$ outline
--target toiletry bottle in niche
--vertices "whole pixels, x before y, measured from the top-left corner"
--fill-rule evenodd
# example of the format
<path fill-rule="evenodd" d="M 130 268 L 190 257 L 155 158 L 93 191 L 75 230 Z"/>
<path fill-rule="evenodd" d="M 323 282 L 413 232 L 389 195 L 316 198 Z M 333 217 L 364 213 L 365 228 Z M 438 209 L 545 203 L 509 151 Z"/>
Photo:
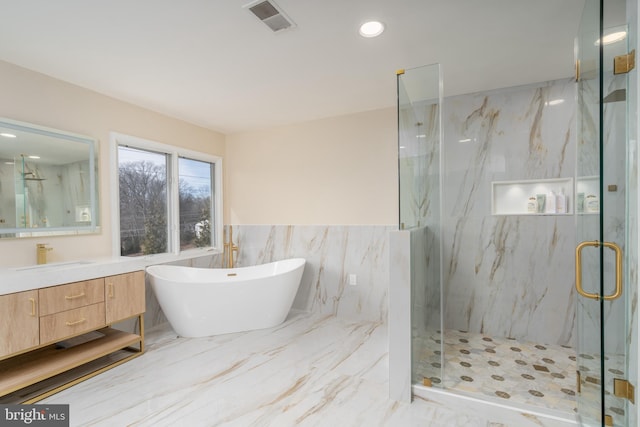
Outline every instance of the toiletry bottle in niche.
<path fill-rule="evenodd" d="M 545 207 L 545 213 L 556 213 L 556 196 L 554 192 L 550 191 L 547 196 L 546 198 Z"/>
<path fill-rule="evenodd" d="M 599 211 L 599 200 L 597 196 L 593 194 L 591 194 L 586 196 L 584 204 L 585 204 L 585 212 L 590 213 L 598 213 Z"/>
<path fill-rule="evenodd" d="M 537 200 L 535 196 L 533 196 L 529 198 L 527 204 L 527 213 L 537 213 L 538 211 L 538 205 Z"/>
<path fill-rule="evenodd" d="M 561 192 L 556 196 L 556 212 L 560 214 L 563 214 L 568 212 L 567 205 L 567 199 L 564 193 L 564 188 L 561 188 Z"/>
<path fill-rule="evenodd" d="M 538 194 L 536 195 L 537 205 L 537 212 L 540 213 L 544 213 L 545 207 L 545 202 L 546 196 L 543 194 Z"/>

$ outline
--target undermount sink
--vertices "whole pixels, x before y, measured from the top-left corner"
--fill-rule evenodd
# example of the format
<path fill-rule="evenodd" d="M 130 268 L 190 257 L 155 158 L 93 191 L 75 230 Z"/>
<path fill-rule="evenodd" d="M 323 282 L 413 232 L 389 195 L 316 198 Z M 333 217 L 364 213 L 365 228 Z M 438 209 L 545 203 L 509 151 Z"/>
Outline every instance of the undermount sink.
<path fill-rule="evenodd" d="M 69 262 L 63 262 L 47 264 L 44 264 L 32 266 L 16 268 L 12 270 L 16 271 L 41 270 L 62 267 L 69 267 L 73 266 L 84 265 L 93 263 L 93 261 L 71 261 Z"/>

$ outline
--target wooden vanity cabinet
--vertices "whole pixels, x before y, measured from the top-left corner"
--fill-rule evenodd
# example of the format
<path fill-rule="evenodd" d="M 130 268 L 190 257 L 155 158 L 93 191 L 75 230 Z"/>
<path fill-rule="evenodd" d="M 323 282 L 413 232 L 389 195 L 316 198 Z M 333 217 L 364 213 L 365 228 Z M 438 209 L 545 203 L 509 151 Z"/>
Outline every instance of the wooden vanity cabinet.
<path fill-rule="evenodd" d="M 39 345 L 39 330 L 38 303 L 38 290 L 33 290 L 0 296 L 0 311 L 1 315 L 0 328 L 0 359 L 8 355 L 21 352 L 25 350 Z"/>
<path fill-rule="evenodd" d="M 144 352 L 145 279 L 143 270 L 0 296 L 0 404 L 19 403 L 32 403 L 138 356 Z M 126 332 L 110 327 L 114 323 L 137 316 L 139 334 Z"/>
<path fill-rule="evenodd" d="M 132 317 L 145 311 L 145 284 L 143 271 L 105 277 L 105 293 L 106 323 L 111 324 L 120 320 Z"/>
<path fill-rule="evenodd" d="M 104 278 L 83 281 L 63 285 L 55 286 L 44 288 L 38 290 L 40 299 L 39 310 L 39 315 L 44 316 L 65 311 L 97 303 L 104 301 Z"/>
<path fill-rule="evenodd" d="M 105 323 L 104 292 L 104 278 L 85 281 L 39 289 L 40 339 L 40 345 L 54 342 L 103 327 Z"/>

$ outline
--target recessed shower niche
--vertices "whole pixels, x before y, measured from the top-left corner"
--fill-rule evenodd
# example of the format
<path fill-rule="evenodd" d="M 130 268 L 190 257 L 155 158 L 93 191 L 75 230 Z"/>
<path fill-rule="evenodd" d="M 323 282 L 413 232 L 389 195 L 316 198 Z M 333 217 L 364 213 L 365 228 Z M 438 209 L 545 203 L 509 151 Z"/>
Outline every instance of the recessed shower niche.
<path fill-rule="evenodd" d="M 571 215 L 574 210 L 574 183 L 573 178 L 559 178 L 555 179 L 524 180 L 516 181 L 492 181 L 492 215 Z"/>

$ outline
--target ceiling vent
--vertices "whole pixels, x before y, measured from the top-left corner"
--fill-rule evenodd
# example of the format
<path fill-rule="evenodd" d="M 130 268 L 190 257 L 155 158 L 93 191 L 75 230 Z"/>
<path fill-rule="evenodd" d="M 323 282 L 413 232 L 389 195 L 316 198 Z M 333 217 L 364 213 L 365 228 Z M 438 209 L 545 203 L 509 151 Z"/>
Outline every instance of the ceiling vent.
<path fill-rule="evenodd" d="M 296 27 L 295 25 L 272 0 L 259 0 L 243 6 L 247 9 L 274 32 L 278 32 Z"/>

